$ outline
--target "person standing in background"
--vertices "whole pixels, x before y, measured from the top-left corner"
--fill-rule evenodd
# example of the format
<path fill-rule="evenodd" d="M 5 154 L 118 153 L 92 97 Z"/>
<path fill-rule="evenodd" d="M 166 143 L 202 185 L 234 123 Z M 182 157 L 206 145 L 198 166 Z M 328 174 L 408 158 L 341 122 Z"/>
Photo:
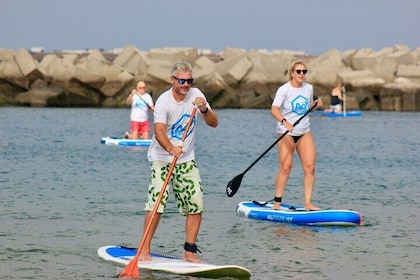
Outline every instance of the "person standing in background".
<path fill-rule="evenodd" d="M 303 182 L 304 194 L 304 207 L 308 210 L 319 210 L 319 208 L 312 204 L 312 197 L 315 181 L 315 173 L 316 151 L 312 134 L 310 128 L 309 115 L 303 118 L 295 128 L 293 124 L 312 107 L 314 90 L 312 85 L 304 82 L 307 72 L 306 65 L 301 61 L 296 61 L 291 66 L 289 70 L 290 81 L 279 87 L 275 95 L 271 108 L 271 112 L 277 123 L 277 133 L 279 137 L 288 131 L 288 133 L 277 145 L 278 150 L 279 166 L 275 181 L 275 192 L 273 209 L 279 209 L 293 164 L 293 154 L 296 149 L 300 159 L 304 174 Z M 322 107 L 322 99 L 315 100 L 317 108 Z"/>
<path fill-rule="evenodd" d="M 154 111 L 154 107 L 153 100 L 150 94 L 145 92 L 146 88 L 146 83 L 143 81 L 139 81 L 136 86 L 136 88 L 131 91 L 130 95 L 126 98 L 126 104 L 131 105 L 130 124 L 130 132 L 126 131 L 125 134 L 125 138 L 130 139 L 149 139 L 150 129 L 150 121 L 148 115 L 149 109 Z"/>

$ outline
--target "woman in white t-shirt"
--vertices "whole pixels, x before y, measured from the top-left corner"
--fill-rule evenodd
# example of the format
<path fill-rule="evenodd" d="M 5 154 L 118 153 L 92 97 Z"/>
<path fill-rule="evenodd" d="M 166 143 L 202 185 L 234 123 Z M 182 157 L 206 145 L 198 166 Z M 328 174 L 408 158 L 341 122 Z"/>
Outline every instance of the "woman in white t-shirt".
<path fill-rule="evenodd" d="M 134 88 L 126 100 L 126 103 L 131 105 L 130 124 L 130 132 L 126 131 L 125 134 L 125 138 L 132 139 L 149 139 L 150 129 L 150 123 L 149 119 L 148 114 L 149 109 L 154 111 L 154 107 L 153 100 L 150 94 L 145 92 L 146 86 L 145 82 L 139 81 L 137 85 L 135 90 Z"/>
<path fill-rule="evenodd" d="M 304 207 L 309 210 L 319 210 L 319 208 L 312 204 L 312 196 L 315 180 L 315 172 L 316 152 L 313 137 L 310 128 L 309 116 L 304 117 L 296 127 L 292 126 L 296 121 L 311 108 L 313 100 L 313 86 L 304 82 L 307 72 L 306 65 L 301 61 L 295 61 L 289 69 L 290 81 L 279 87 L 277 91 L 271 107 L 271 112 L 277 123 L 277 133 L 279 137 L 287 131 L 289 131 L 287 135 L 277 144 L 280 165 L 275 182 L 275 193 L 273 209 L 279 209 L 283 195 L 293 163 L 293 153 L 296 150 L 300 158 L 302 167 L 304 172 L 303 184 L 304 188 Z M 322 106 L 322 100 L 318 99 L 317 104 L 318 108 Z"/>

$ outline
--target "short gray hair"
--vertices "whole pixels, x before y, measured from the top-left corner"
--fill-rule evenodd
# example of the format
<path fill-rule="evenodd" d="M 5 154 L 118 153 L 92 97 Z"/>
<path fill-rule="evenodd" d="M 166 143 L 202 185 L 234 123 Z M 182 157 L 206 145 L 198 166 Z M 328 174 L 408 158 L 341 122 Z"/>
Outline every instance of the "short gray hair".
<path fill-rule="evenodd" d="M 189 63 L 185 61 L 186 62 L 179 62 L 175 63 L 171 69 L 171 74 L 172 76 L 179 72 L 185 73 L 186 72 L 192 72 L 192 65 Z"/>

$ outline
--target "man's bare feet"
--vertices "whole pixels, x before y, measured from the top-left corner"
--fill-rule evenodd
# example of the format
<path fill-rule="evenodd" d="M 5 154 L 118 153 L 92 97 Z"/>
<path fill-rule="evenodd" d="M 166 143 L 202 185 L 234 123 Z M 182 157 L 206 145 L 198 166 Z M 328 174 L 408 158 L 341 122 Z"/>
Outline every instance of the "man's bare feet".
<path fill-rule="evenodd" d="M 202 263 L 202 261 L 198 258 L 196 254 L 188 251 L 185 251 L 183 259 L 185 261 L 196 263 Z"/>
<path fill-rule="evenodd" d="M 149 255 L 140 255 L 139 257 L 139 261 L 146 262 L 150 262 L 152 259 L 153 258 Z"/>
<path fill-rule="evenodd" d="M 140 253 L 139 258 L 140 261 L 152 261 L 152 257 L 151 257 L 150 253 Z"/>

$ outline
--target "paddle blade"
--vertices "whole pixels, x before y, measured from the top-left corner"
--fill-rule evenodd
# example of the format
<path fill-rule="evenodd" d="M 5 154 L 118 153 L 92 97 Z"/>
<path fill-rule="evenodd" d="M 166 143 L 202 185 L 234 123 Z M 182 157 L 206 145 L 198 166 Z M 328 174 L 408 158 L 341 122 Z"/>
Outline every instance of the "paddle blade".
<path fill-rule="evenodd" d="M 240 186 L 242 179 L 244 175 L 243 172 L 232 179 L 227 185 L 226 189 L 226 193 L 228 197 L 232 197 L 238 190 Z"/>
<path fill-rule="evenodd" d="M 136 257 L 129 263 L 127 265 L 119 275 L 118 278 L 135 279 L 139 279 L 139 275 L 138 258 L 136 254 Z"/>

